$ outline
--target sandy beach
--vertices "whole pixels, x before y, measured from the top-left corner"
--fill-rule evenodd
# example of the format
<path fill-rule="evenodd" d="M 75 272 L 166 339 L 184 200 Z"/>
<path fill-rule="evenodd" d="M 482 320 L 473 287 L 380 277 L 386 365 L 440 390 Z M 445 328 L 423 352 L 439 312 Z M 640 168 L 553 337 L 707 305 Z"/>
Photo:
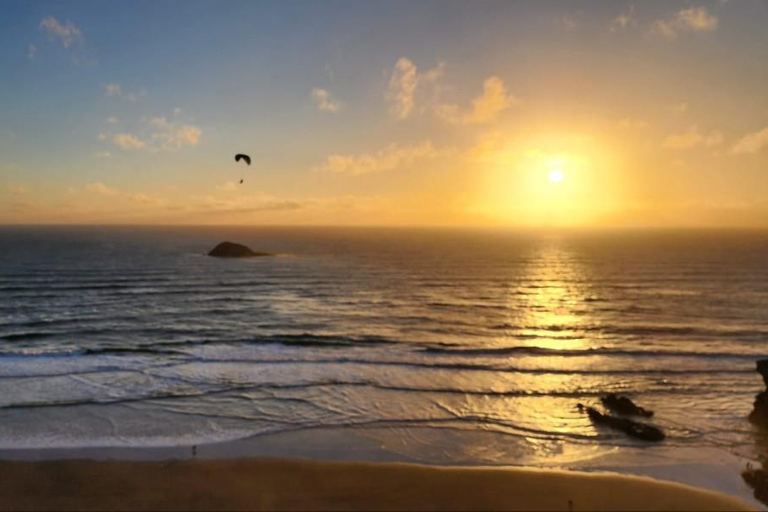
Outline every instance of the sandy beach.
<path fill-rule="evenodd" d="M 323 462 L 289 459 L 248 458 L 229 460 L 113 461 L 78 460 L 0 461 L 0 510 L 393 510 L 749 510 L 753 508 L 733 497 L 684 485 L 645 478 L 606 473 L 590 473 L 514 468 L 452 468 L 390 463 Z"/>

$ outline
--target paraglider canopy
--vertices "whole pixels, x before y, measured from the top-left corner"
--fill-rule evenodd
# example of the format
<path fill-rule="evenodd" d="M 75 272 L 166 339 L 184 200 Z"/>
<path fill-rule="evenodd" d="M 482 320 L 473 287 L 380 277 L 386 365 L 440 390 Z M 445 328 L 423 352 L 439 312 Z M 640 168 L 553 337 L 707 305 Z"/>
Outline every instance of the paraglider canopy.
<path fill-rule="evenodd" d="M 246 161 L 247 165 L 251 165 L 251 159 L 248 155 L 244 154 L 236 154 L 235 157 L 235 161 L 238 162 L 241 160 Z"/>

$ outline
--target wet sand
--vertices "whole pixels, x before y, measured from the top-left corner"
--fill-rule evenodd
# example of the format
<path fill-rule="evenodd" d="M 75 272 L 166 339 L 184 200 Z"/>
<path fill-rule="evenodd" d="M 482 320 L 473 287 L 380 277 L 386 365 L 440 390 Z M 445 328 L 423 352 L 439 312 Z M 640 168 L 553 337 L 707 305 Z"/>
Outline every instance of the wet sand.
<path fill-rule="evenodd" d="M 392 463 L 323 462 L 295 459 L 245 458 L 220 460 L 133 461 L 95 460 L 0 461 L 0 509 L 29 510 L 416 510 L 755 510 L 747 504 L 729 496 L 684 485 L 645 478 L 606 473 L 590 473 L 512 468 L 473 468 L 439 467 Z"/>

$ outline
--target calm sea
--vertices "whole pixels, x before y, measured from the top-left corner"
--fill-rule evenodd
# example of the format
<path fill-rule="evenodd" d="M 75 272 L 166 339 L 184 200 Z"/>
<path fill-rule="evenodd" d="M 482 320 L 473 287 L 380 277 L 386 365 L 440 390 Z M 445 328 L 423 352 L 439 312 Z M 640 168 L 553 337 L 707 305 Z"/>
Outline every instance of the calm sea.
<path fill-rule="evenodd" d="M 576 408 L 577 403 L 596 404 L 601 393 L 620 392 L 656 411 L 655 422 L 668 433 L 663 447 L 710 447 L 756 459 L 755 433 L 745 418 L 762 383 L 754 362 L 768 354 L 768 232 L 669 231 L 531 234 L 496 231 L 417 229 L 4 227 L 0 229 L 0 449 L 56 447 L 189 445 L 325 427 L 384 432 L 406 457 L 426 461 L 484 464 L 569 460 L 643 445 L 618 433 L 597 429 Z M 275 257 L 241 260 L 217 260 L 203 254 L 223 239 L 276 253 Z M 492 446 L 480 434 L 493 436 Z"/>

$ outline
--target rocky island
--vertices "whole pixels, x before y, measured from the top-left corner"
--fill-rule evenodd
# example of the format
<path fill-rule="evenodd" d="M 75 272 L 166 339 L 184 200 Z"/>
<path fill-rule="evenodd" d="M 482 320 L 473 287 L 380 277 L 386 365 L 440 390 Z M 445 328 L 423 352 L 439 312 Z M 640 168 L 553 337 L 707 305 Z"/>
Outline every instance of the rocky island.
<path fill-rule="evenodd" d="M 272 256 L 273 254 L 265 252 L 257 252 L 244 245 L 230 242 L 222 242 L 210 251 L 209 251 L 207 256 L 223 258 L 246 258 L 266 256 Z"/>

